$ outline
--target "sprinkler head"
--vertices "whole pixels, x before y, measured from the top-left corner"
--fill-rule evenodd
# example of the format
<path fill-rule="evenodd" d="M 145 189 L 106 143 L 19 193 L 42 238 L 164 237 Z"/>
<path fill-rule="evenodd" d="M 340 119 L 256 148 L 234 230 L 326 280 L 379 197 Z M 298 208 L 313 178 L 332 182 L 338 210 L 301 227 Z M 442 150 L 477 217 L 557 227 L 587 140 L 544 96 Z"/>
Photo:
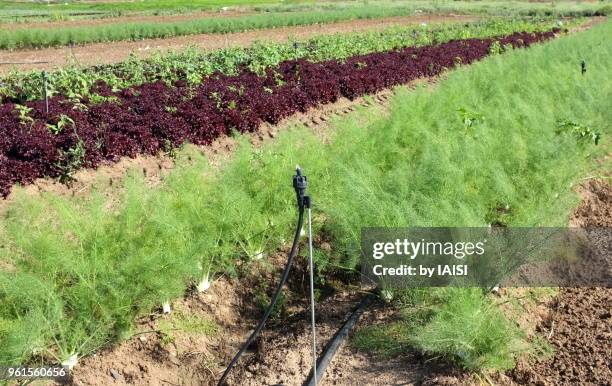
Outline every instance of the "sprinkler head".
<path fill-rule="evenodd" d="M 301 170 L 298 165 L 296 168 L 296 173 L 293 178 L 293 186 L 296 193 L 297 203 L 299 207 L 304 207 L 304 198 L 306 189 L 308 184 L 307 177 L 303 175 Z"/>

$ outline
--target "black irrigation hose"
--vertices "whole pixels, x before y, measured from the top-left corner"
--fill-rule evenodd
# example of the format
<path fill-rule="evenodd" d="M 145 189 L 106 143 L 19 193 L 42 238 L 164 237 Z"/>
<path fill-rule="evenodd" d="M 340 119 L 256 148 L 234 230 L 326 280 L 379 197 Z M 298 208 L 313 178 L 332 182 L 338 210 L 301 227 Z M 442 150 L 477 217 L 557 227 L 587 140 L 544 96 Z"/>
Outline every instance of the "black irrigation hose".
<path fill-rule="evenodd" d="M 327 367 L 333 358 L 340 346 L 358 321 L 361 315 L 374 297 L 368 293 L 362 300 L 358 306 L 353 312 L 349 318 L 328 344 L 325 349 L 322 355 L 317 362 L 316 380 L 321 381 Z M 311 371 L 308 379 L 304 384 L 304 386 L 316 386 L 315 379 L 313 372 Z"/>
<path fill-rule="evenodd" d="M 283 287 L 287 280 L 292 264 L 293 260 L 297 254 L 299 241 L 303 224 L 304 216 L 305 200 L 307 204 L 311 200 L 304 195 L 307 183 L 306 177 L 301 175 L 301 170 L 298 168 L 293 180 L 293 184 L 296 191 L 299 215 L 292 246 L 288 258 L 287 262 L 270 304 L 260 321 L 255 329 L 229 364 L 218 383 L 217 386 L 223 386 L 231 370 L 235 365 L 241 356 L 252 343 L 262 330 L 275 305 L 279 298 Z"/>

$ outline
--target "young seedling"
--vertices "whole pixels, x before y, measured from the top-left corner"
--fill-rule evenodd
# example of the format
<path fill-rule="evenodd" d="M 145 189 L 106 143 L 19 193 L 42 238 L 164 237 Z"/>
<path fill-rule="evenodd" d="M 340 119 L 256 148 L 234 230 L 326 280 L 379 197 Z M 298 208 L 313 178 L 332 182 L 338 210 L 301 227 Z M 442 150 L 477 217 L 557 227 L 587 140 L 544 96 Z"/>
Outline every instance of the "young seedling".
<path fill-rule="evenodd" d="M 86 151 L 84 142 L 78 137 L 77 143 L 66 151 L 61 150 L 60 153 L 61 161 L 56 164 L 56 167 L 60 170 L 59 180 L 63 183 L 67 183 L 74 180 L 73 174 L 81 167 L 85 158 Z"/>
<path fill-rule="evenodd" d="M 501 54 L 503 50 L 499 41 L 494 41 L 491 45 L 489 49 L 489 54 L 493 56 Z"/>
<path fill-rule="evenodd" d="M 382 289 L 380 293 L 381 297 L 386 303 L 390 303 L 394 298 L 394 294 L 392 290 L 390 289 Z"/>
<path fill-rule="evenodd" d="M 68 116 L 64 114 L 60 114 L 60 118 L 56 124 L 52 125 L 53 124 L 48 124 L 46 125 L 52 133 L 56 135 L 62 132 L 65 128 L 69 127 L 74 128 L 75 124 L 74 120 L 73 120 Z"/>
<path fill-rule="evenodd" d="M 31 124 L 34 120 L 33 118 L 29 116 L 29 114 L 33 109 L 26 106 L 25 105 L 15 104 L 15 109 L 18 111 L 19 115 L 19 120 L 21 124 L 25 125 L 29 123 Z"/>

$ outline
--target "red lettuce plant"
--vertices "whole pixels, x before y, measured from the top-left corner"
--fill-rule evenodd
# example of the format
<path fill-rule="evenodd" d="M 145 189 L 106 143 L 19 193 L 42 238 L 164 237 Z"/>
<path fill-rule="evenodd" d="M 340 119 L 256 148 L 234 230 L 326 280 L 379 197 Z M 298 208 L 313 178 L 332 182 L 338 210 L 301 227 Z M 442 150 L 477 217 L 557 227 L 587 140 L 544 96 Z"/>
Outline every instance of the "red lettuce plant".
<path fill-rule="evenodd" d="M 94 168 L 104 162 L 113 162 L 124 156 L 134 157 L 139 154 L 153 154 L 188 141 L 196 144 L 207 145 L 217 138 L 233 131 L 254 132 L 262 122 L 276 123 L 283 118 L 321 104 L 334 102 L 341 97 L 351 99 L 423 77 L 434 76 L 459 64 L 468 64 L 487 56 L 494 41 L 501 46 L 526 47 L 533 43 L 553 38 L 555 31 L 540 33 L 518 33 L 494 39 L 472 39 L 451 41 L 443 44 L 356 56 L 343 61 L 310 62 L 302 59 L 282 62 L 277 68 L 267 70 L 263 77 L 243 68 L 236 76 L 215 74 L 195 87 L 181 81 L 169 86 L 160 81 L 113 92 L 109 86 L 100 81 L 96 87 L 103 100 L 74 101 L 62 96 L 51 97 L 47 114 L 44 101 L 27 102 L 25 106 L 8 103 L 0 104 L 0 194 L 5 198 L 14 183 L 27 184 L 40 177 L 64 177 L 80 167 Z"/>

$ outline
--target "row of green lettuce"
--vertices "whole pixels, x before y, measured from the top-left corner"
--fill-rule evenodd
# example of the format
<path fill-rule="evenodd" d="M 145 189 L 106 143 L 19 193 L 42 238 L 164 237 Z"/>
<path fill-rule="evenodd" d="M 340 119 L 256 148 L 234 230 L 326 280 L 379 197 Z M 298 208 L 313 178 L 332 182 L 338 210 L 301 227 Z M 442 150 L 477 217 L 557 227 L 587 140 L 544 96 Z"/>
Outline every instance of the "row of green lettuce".
<path fill-rule="evenodd" d="M 62 94 L 72 98 L 80 98 L 89 95 L 92 88 L 99 80 L 118 90 L 136 85 L 160 80 L 169 83 L 182 79 L 196 85 L 213 73 L 236 74 L 243 67 L 259 73 L 286 60 L 304 58 L 314 61 L 342 59 L 356 55 L 392 50 L 414 45 L 419 46 L 444 42 L 455 39 L 476 38 L 510 34 L 519 31 L 533 32 L 547 30 L 560 25 L 567 27 L 581 22 L 577 19 L 565 24 L 552 20 L 518 19 L 514 20 L 494 20 L 465 23 L 398 26 L 379 31 L 317 36 L 303 41 L 291 40 L 283 43 L 259 42 L 248 48 L 233 47 L 209 52 L 202 52 L 195 48 L 175 52 L 157 53 L 144 60 L 133 55 L 127 61 L 116 64 L 91 67 L 68 66 L 48 73 L 47 87 L 48 95 Z M 15 98 L 21 100 L 37 100 L 44 96 L 42 72 L 23 73 L 15 71 L 0 79 L 0 98 Z"/>
<path fill-rule="evenodd" d="M 89 354 L 107 344 L 123 340 L 133 334 L 135 318 L 185 294 L 186 287 L 208 282 L 216 275 L 234 275 L 238 261 L 246 268 L 289 242 L 296 211 L 290 180 L 296 163 L 308 174 L 314 205 L 314 230 L 332 241 L 332 251 L 317 248 L 316 262 L 321 281 L 337 270 L 354 269 L 358 266 L 360 228 L 367 226 L 485 226 L 494 222 L 512 226 L 566 226 L 571 208 L 579 202 L 571 187 L 593 166 L 593 159 L 610 150 L 609 134 L 612 112 L 609 108 L 612 46 L 609 42 L 612 22 L 524 50 L 509 51 L 452 72 L 434 88 L 397 89 L 388 117 L 377 107 L 365 107 L 350 115 L 335 119 L 324 137 L 301 125 L 281 132 L 274 140 L 254 148 L 246 138 L 240 138 L 237 150 L 225 162 L 211 162 L 191 145 L 177 155 L 176 166 L 160 184 L 152 186 L 139 168 L 119 187 L 101 179 L 99 191 L 83 198 L 46 193 L 40 197 L 18 192 L 7 208 L 0 223 L 0 364 L 46 363 Z M 410 306 L 429 311 L 411 321 L 410 346 L 453 360 L 470 370 L 511 367 L 525 338 L 481 289 L 422 290 Z M 581 135 L 586 129 L 602 133 L 599 145 Z M 587 62 L 587 73 L 581 74 L 581 60 Z M 496 218 L 499 206 L 505 208 L 502 218 Z"/>

